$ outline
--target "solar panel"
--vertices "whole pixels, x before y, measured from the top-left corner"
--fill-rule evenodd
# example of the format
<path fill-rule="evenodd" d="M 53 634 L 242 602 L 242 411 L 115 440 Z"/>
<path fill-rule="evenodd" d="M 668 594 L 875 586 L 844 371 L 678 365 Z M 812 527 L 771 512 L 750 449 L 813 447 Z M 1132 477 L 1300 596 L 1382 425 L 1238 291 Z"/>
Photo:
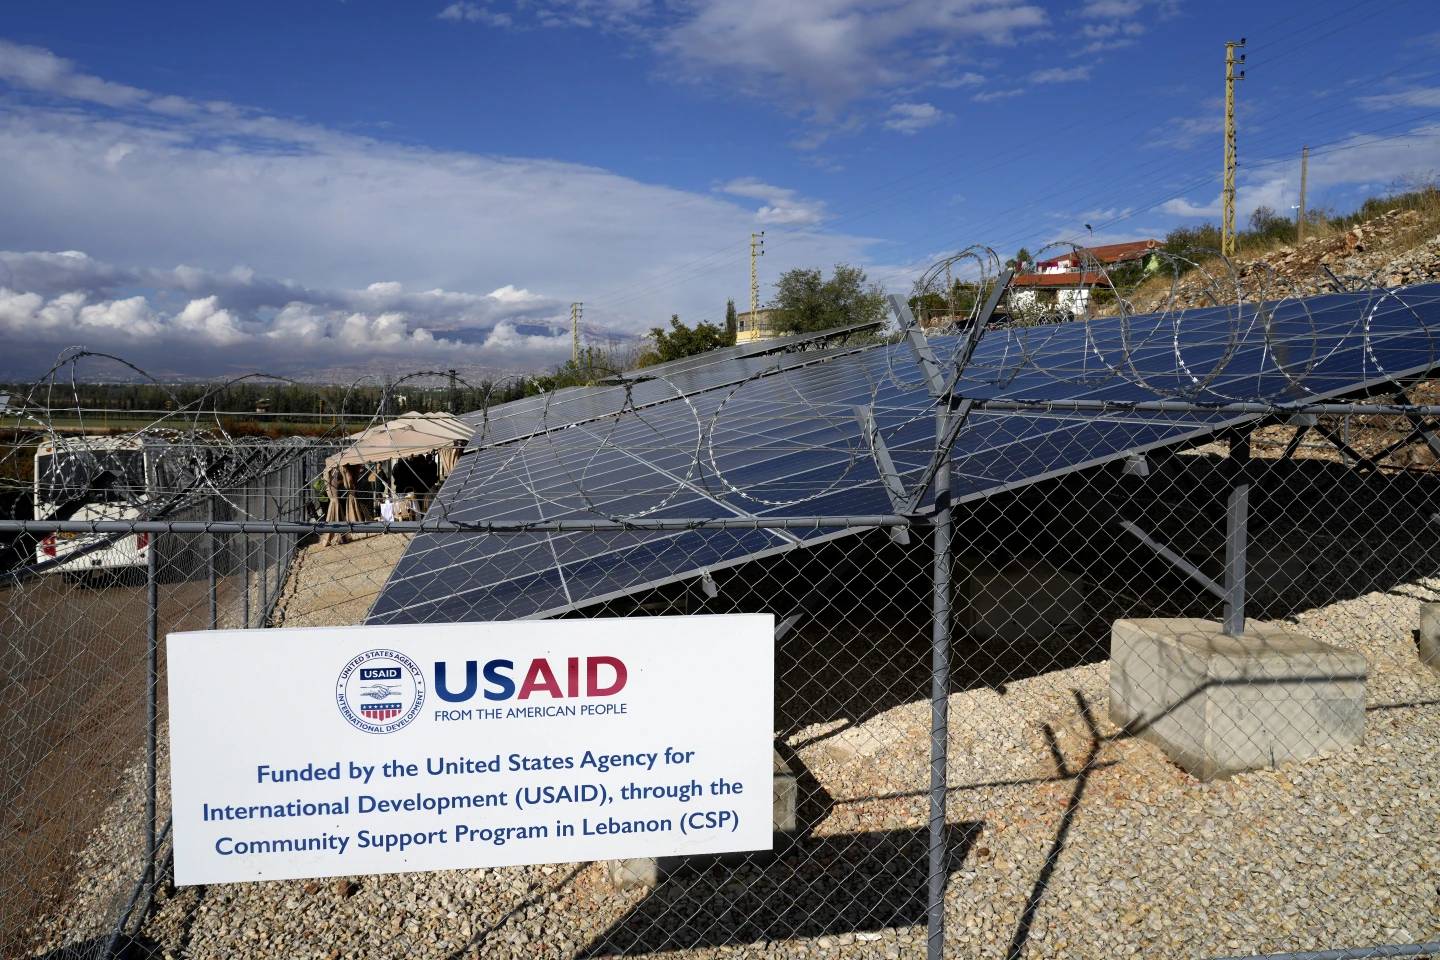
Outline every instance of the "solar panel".
<path fill-rule="evenodd" d="M 467 454 L 441 491 L 431 515 L 472 522 L 608 517 L 772 517 L 892 513 L 893 509 L 852 411 L 868 404 L 902 481 L 915 485 L 932 457 L 935 441 L 934 406 L 905 344 L 871 348 L 670 402 Z M 1136 452 L 1196 440 L 1255 418 L 1218 411 L 1168 412 L 985 411 L 984 399 L 1142 401 L 1171 395 L 1203 403 L 1319 400 L 1437 367 L 1427 323 L 1440 322 L 1440 285 L 1406 289 L 1403 301 L 1369 294 L 1339 294 L 1254 309 L 1217 308 L 1160 316 L 993 331 L 985 335 L 956 390 L 983 403 L 972 412 L 952 451 L 952 490 L 958 502 L 972 500 Z M 808 529 L 630 531 L 608 534 L 421 534 L 414 539 L 371 611 L 370 622 L 387 623 L 550 616 L 708 570 L 815 543 L 844 533 Z M 958 348 L 956 337 L 930 340 L 940 357 Z"/>
<path fill-rule="evenodd" d="M 550 430 L 616 414 L 627 409 L 671 401 L 699 391 L 733 385 L 778 365 L 785 368 L 810 364 L 829 354 L 855 351 L 858 347 L 827 347 L 823 345 L 873 329 L 877 324 L 860 324 L 818 332 L 792 335 L 730 347 L 625 372 L 620 378 L 630 383 L 579 387 L 518 399 L 460 417 L 476 429 L 471 448 L 510 442 Z"/>

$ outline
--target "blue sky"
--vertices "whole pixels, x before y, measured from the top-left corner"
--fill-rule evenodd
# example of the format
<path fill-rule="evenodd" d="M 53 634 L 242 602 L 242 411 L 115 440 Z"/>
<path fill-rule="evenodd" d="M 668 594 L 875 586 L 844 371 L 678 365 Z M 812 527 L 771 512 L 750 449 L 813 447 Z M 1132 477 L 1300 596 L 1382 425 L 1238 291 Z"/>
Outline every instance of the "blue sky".
<path fill-rule="evenodd" d="M 1092 0 L 1060 5 L 1019 0 L 496 0 L 211 4 L 10 2 L 0 36 L 0 331 L 21 347 L 0 360 L 5 376 L 35 375 L 72 343 L 112 351 L 169 374 L 419 367 L 440 363 L 490 371 L 535 369 L 568 354 L 567 304 L 578 299 L 595 329 L 640 332 L 677 312 L 686 320 L 721 319 L 726 297 L 748 298 L 747 233 L 766 230 L 765 281 L 790 267 L 855 262 L 901 293 L 927 261 L 973 243 L 1035 250 L 1052 241 L 1130 239 L 1217 217 L 1224 40 L 1247 36 L 1247 79 L 1239 85 L 1240 214 L 1264 203 L 1286 212 L 1295 201 L 1300 145 L 1313 144 L 1310 205 L 1344 208 L 1396 181 L 1440 172 L 1440 29 L 1427 2 L 1200 3 L 1195 0 Z"/>

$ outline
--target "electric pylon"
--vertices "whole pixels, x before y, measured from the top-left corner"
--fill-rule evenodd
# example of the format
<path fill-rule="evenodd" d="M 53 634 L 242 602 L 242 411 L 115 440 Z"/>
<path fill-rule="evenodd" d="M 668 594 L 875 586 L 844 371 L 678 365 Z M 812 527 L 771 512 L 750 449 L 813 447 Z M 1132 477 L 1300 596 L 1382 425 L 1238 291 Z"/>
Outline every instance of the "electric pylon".
<path fill-rule="evenodd" d="M 1237 59 L 1235 51 L 1245 46 L 1245 39 L 1226 42 L 1225 86 L 1224 175 L 1222 193 L 1222 207 L 1221 252 L 1227 256 L 1233 256 L 1235 251 L 1235 210 L 1236 139 L 1234 102 L 1234 84 L 1237 79 L 1243 80 L 1245 75 L 1243 69 L 1236 75 L 1235 66 L 1245 63 L 1245 54 L 1240 54 Z"/>
<path fill-rule="evenodd" d="M 759 305 L 759 286 L 757 264 L 758 257 L 764 255 L 764 230 L 757 233 L 752 232 L 750 236 L 750 318 L 752 327 L 756 324 Z"/>

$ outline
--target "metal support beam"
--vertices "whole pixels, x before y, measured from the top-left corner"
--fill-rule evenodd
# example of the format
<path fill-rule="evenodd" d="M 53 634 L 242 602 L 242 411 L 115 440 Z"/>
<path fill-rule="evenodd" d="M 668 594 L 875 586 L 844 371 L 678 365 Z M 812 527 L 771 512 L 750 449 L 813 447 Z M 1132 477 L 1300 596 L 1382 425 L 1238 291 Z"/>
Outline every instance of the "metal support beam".
<path fill-rule="evenodd" d="M 918 327 L 912 326 L 906 329 L 906 341 L 917 364 L 921 369 L 926 381 L 928 391 L 932 397 L 939 397 L 944 394 L 946 387 L 945 380 L 937 360 L 922 331 Z"/>
<path fill-rule="evenodd" d="M 156 519 L 76 521 L 72 520 L 0 520 L 0 532 L 63 532 L 124 535 L 140 532 L 187 534 L 221 533 L 229 535 L 351 533 L 373 534 L 438 532 L 503 534 L 620 532 L 641 530 L 684 531 L 702 528 L 711 529 L 775 530 L 911 526 L 912 518 L 897 514 L 867 514 L 827 516 L 762 516 L 748 515 L 678 518 L 641 517 L 623 520 L 597 519 L 590 520 L 572 519 L 531 521 L 465 522 L 442 520 L 343 523 L 260 520 L 240 521 L 174 521 Z"/>
<path fill-rule="evenodd" d="M 1227 597 L 1227 590 L 1213 580 L 1179 554 L 1151 537 L 1131 521 L 1121 519 L 1120 526 L 1157 554 L 1190 577 L 1210 593 L 1224 601 Z"/>
<path fill-rule="evenodd" d="M 1013 279 L 1015 272 L 1012 268 L 998 275 L 995 284 L 990 293 L 976 320 L 973 342 L 978 342 L 980 336 L 990 321 L 1002 297 Z M 964 359 L 967 364 L 973 349 L 973 345 Z"/>
<path fill-rule="evenodd" d="M 217 561 L 219 549 L 219 541 L 215 534 L 211 533 L 206 535 L 207 549 L 207 564 L 209 607 L 209 628 L 213 630 L 218 628 L 218 580 Z M 207 518 L 212 523 L 215 518 L 215 498 L 210 498 L 207 502 Z"/>
<path fill-rule="evenodd" d="M 896 295 L 892 294 L 887 297 L 892 312 L 901 328 L 906 330 L 916 327 L 916 320 L 907 303 Z"/>
<path fill-rule="evenodd" d="M 1348 458 L 1354 462 L 1356 466 L 1373 470 L 1378 469 L 1377 464 L 1370 458 L 1363 455 L 1350 446 L 1343 437 L 1332 428 L 1322 423 L 1317 423 L 1314 429 Z"/>
<path fill-rule="evenodd" d="M 1292 458 L 1297 451 L 1301 443 L 1311 428 L 1310 426 L 1301 426 L 1296 429 L 1296 432 L 1287 445 L 1281 456 L 1281 460 L 1288 460 Z"/>
<path fill-rule="evenodd" d="M 241 580 L 242 612 L 241 624 L 243 629 L 248 629 L 252 626 L 251 619 L 251 539 L 247 530 L 246 535 L 242 537 L 241 543 L 243 567 Z M 251 512 L 251 491 L 248 484 L 243 492 L 243 511 L 246 516 L 254 516 Z"/>
<path fill-rule="evenodd" d="M 794 629 L 804 617 L 804 612 L 797 611 L 789 615 L 777 622 L 774 633 L 774 639 L 777 644 Z"/>
<path fill-rule="evenodd" d="M 1227 499 L 1224 592 L 1225 597 L 1223 623 L 1224 632 L 1232 637 L 1244 634 L 1245 617 L 1248 540 L 1249 483 L 1238 483 L 1232 489 Z"/>
<path fill-rule="evenodd" d="M 156 873 L 157 838 L 156 833 L 157 791 L 158 699 L 158 639 L 159 627 L 158 604 L 158 555 L 162 537 L 157 534 L 151 536 L 147 547 L 146 570 L 147 598 L 147 635 L 148 651 L 146 681 L 146 735 L 145 864 L 144 878 L 148 896 L 153 896 Z"/>
<path fill-rule="evenodd" d="M 927 934 L 927 960 L 942 960 L 944 955 L 945 891 L 948 875 L 947 826 L 946 807 L 948 791 L 948 702 L 950 682 L 951 557 L 952 518 L 949 459 L 947 454 L 936 472 L 936 507 L 933 532 L 932 658 L 931 685 L 931 758 L 930 781 Z M 947 413 L 943 407 L 937 410 L 937 439 L 947 434 Z"/>
<path fill-rule="evenodd" d="M 881 435 L 871 406 L 855 406 L 855 414 L 876 465 L 881 481 L 894 509 L 899 513 L 907 506 L 908 496 L 893 460 Z"/>
<path fill-rule="evenodd" d="M 1412 412 L 1407 412 L 1406 416 L 1416 430 L 1422 436 L 1434 455 L 1440 459 L 1440 434 L 1437 434 L 1435 425 L 1427 425 L 1421 416 Z M 1399 390 L 1396 395 L 1408 405 L 1412 404 L 1405 390 Z"/>

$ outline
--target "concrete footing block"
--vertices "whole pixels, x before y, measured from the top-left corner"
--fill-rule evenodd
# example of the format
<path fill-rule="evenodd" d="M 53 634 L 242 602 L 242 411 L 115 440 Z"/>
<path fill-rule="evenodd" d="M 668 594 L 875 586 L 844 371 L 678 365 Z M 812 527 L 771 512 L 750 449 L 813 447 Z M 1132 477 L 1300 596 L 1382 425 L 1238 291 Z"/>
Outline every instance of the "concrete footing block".
<path fill-rule="evenodd" d="M 779 752 L 774 751 L 773 796 L 773 820 L 777 849 L 798 829 L 799 786 L 796 772 L 784 761 Z M 606 862 L 606 875 L 615 890 L 627 890 L 639 887 L 654 887 L 687 858 L 680 857 L 663 857 L 659 858 L 631 858 Z"/>
<path fill-rule="evenodd" d="M 1418 634 L 1418 653 L 1420 661 L 1440 674 L 1440 603 L 1423 603 L 1421 607 L 1420 627 Z"/>
<path fill-rule="evenodd" d="M 1124 619 L 1114 622 L 1111 635 L 1110 714 L 1114 723 L 1159 746 L 1174 762 L 1198 778 L 1207 780 L 1327 753 L 1358 742 L 1363 737 L 1366 665 L 1363 655 L 1331 646 L 1285 626 L 1249 622 L 1242 637 L 1226 636 L 1218 623 L 1196 619 Z"/>

